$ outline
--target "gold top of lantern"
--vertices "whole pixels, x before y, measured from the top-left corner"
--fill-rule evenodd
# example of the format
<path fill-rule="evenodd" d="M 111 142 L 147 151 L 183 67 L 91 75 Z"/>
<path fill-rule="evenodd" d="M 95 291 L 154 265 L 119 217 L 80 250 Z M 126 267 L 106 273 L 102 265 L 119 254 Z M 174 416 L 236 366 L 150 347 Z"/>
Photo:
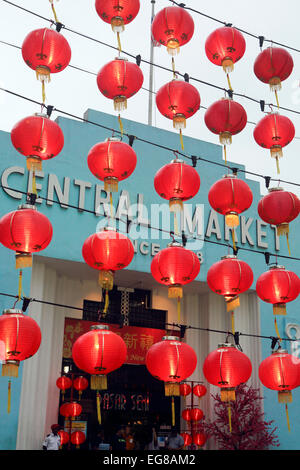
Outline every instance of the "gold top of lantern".
<path fill-rule="evenodd" d="M 23 203 L 25 204 L 22 204 L 18 206 L 18 210 L 29 209 L 33 210 L 37 210 L 36 206 L 31 204 Z"/>
<path fill-rule="evenodd" d="M 273 349 L 272 354 L 288 354 L 288 351 L 285 349 L 279 349 L 278 350 L 274 350 Z"/>
<path fill-rule="evenodd" d="M 273 270 L 280 269 L 285 270 L 285 266 L 280 265 L 277 265 L 269 267 L 269 270 Z"/>
<path fill-rule="evenodd" d="M 284 191 L 284 189 L 280 187 L 275 187 L 273 188 L 269 188 L 268 190 L 269 194 L 271 192 L 280 191 Z"/>
<path fill-rule="evenodd" d="M 109 137 L 105 139 L 105 142 L 121 142 L 121 138 L 117 136 L 111 136 L 113 137 Z"/>
<path fill-rule="evenodd" d="M 23 311 L 20 309 L 5 309 L 4 311 L 3 309 L 3 314 L 7 314 L 5 315 L 12 314 L 23 314 Z"/>
<path fill-rule="evenodd" d="M 226 174 L 221 177 L 224 178 L 237 179 L 237 175 L 235 174 Z"/>
<path fill-rule="evenodd" d="M 161 339 L 164 341 L 166 340 L 171 341 L 180 341 L 180 338 L 177 336 L 165 336 Z"/>
<path fill-rule="evenodd" d="M 90 331 L 95 330 L 109 330 L 109 326 L 107 325 L 93 325 L 90 327 Z"/>
<path fill-rule="evenodd" d="M 219 343 L 218 346 L 218 348 L 225 348 L 223 347 L 230 348 L 236 348 L 234 347 L 236 346 L 231 343 Z"/>
<path fill-rule="evenodd" d="M 226 256 L 222 256 L 221 259 L 221 260 L 228 259 L 237 259 L 237 256 L 235 255 L 224 255 Z"/>

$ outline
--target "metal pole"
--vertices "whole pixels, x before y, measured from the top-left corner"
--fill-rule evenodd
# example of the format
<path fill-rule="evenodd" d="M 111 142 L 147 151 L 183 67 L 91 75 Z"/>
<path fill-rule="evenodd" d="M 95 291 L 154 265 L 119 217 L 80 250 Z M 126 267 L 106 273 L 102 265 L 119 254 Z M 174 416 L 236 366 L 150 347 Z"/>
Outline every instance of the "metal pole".
<path fill-rule="evenodd" d="M 152 64 L 153 64 L 154 56 L 154 44 L 151 36 L 150 39 L 150 60 L 151 66 L 150 64 L 149 85 L 149 94 L 148 115 L 148 125 L 152 125 L 152 118 L 153 98 L 153 82 L 154 68 Z M 151 18 L 151 24 L 152 24 L 154 16 L 155 16 L 155 6 L 156 0 L 151 0 L 152 5 Z"/>

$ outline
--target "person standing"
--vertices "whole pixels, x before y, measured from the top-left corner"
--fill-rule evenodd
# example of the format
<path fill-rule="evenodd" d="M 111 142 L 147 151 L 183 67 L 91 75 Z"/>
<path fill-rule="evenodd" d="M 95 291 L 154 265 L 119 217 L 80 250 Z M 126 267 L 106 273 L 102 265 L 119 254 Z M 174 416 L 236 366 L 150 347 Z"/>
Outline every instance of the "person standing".
<path fill-rule="evenodd" d="M 111 445 L 113 451 L 117 450 L 124 451 L 126 450 L 126 446 L 125 433 L 123 428 L 119 428 L 116 433 L 114 437 L 112 438 Z"/>
<path fill-rule="evenodd" d="M 134 437 L 129 426 L 126 426 L 125 431 L 126 451 L 127 450 L 134 450 L 135 448 L 135 442 Z"/>
<path fill-rule="evenodd" d="M 181 450 L 184 446 L 184 441 L 181 435 L 177 432 L 176 428 L 172 428 L 170 434 L 166 440 L 166 449 L 175 450 Z"/>
<path fill-rule="evenodd" d="M 61 426 L 57 424 L 53 424 L 51 427 L 51 433 L 47 435 L 43 443 L 43 450 L 59 450 L 61 442 L 60 436 L 59 436 L 58 432 L 61 428 Z"/>

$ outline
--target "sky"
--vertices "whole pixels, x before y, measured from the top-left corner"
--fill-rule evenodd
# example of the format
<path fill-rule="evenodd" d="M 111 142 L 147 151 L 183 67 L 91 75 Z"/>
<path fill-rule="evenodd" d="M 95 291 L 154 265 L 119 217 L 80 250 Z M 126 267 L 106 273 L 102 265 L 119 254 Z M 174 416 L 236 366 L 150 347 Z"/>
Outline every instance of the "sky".
<path fill-rule="evenodd" d="M 235 0 L 204 2 L 196 0 L 185 0 L 185 5 L 260 36 L 300 49 L 298 20 L 300 11 L 299 0 L 288 0 L 284 3 L 278 0 L 253 0 L 249 3 Z M 275 160 L 270 158 L 270 153 L 257 145 L 253 137 L 254 125 L 250 124 L 238 135 L 233 137 L 233 143 L 228 149 L 228 161 L 245 165 L 246 170 L 300 184 L 300 115 L 280 111 L 294 122 L 297 137 L 284 150 L 284 156 L 280 161 L 280 176 L 277 175 Z M 115 115 L 112 101 L 104 97 L 97 88 L 96 76 L 67 67 L 63 72 L 52 75 L 51 83 L 46 87 L 47 103 L 65 111 L 80 116 L 89 108 Z M 204 46 L 208 35 L 222 25 L 191 12 L 195 25 L 195 32 L 190 42 L 181 48 L 180 54 L 176 58 L 176 70 L 227 89 L 226 76 L 221 67 L 217 67 L 207 59 Z M 109 25 L 101 20 L 97 14 L 94 0 L 60 0 L 54 2 L 59 21 L 69 28 L 103 41 L 117 47 L 116 36 Z M 0 77 L 0 86 L 41 102 L 41 88 L 35 77 L 35 72 L 24 63 L 20 50 L 0 43 L 1 68 Z M 235 92 L 245 94 L 259 100 L 275 103 L 275 98 L 268 85 L 261 83 L 253 73 L 254 60 L 260 52 L 258 40 L 247 35 L 245 56 L 236 64 L 231 80 Z M 0 40 L 19 46 L 30 31 L 38 28 L 49 27 L 49 23 L 12 6 L 0 0 Z M 71 65 L 97 73 L 103 65 L 116 57 L 116 51 L 67 31 L 62 30 L 72 49 Z M 140 0 L 141 7 L 138 15 L 121 36 L 122 48 L 135 56 L 139 54 L 147 61 L 150 57 L 151 0 Z M 38 106 L 0 91 L 0 129 L 10 132 L 15 123 L 24 117 L 40 111 Z M 279 101 L 282 106 L 300 111 L 300 53 L 289 51 L 293 57 L 294 67 L 292 75 L 285 81 L 279 95 Z M 128 101 L 128 109 L 121 114 L 125 118 L 148 124 L 148 92 L 143 89 Z M 184 135 L 218 144 L 218 137 L 207 129 L 204 122 L 205 110 L 201 109 L 188 120 Z M 11 0 L 15 3 L 48 18 L 53 18 L 49 0 Z M 192 81 L 200 93 L 202 105 L 206 107 L 224 96 L 220 90 Z M 243 98 L 235 98 L 244 106 L 250 122 L 258 122 L 263 116 L 259 105 Z M 154 98 L 153 113 L 153 126 L 173 131 L 172 122 L 161 115 L 156 108 Z M 163 46 L 154 50 L 154 63 L 171 68 L 171 57 Z M 172 79 L 171 73 L 154 67 L 154 91 Z M 149 89 L 149 65 L 142 63 L 141 68 L 144 75 L 143 88 Z M 156 12 L 172 4 L 167 0 L 156 0 L 155 6 Z M 279 186 L 300 196 L 300 187 L 284 184 Z M 174 134 L 174 147 L 180 149 L 179 138 Z M 260 178 L 262 194 L 267 192 Z M 57 118 L 57 113 L 53 113 L 53 118 Z M 116 129 L 119 124 L 116 117 Z"/>

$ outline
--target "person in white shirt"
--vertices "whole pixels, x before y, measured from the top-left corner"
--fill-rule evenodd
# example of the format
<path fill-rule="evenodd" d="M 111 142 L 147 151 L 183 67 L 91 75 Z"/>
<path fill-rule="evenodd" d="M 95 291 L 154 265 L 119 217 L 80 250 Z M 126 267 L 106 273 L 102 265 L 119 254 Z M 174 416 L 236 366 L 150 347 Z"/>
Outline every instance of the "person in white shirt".
<path fill-rule="evenodd" d="M 59 450 L 61 441 L 58 431 L 61 429 L 61 425 L 55 424 L 51 426 L 51 433 L 47 435 L 43 443 L 43 450 Z"/>

